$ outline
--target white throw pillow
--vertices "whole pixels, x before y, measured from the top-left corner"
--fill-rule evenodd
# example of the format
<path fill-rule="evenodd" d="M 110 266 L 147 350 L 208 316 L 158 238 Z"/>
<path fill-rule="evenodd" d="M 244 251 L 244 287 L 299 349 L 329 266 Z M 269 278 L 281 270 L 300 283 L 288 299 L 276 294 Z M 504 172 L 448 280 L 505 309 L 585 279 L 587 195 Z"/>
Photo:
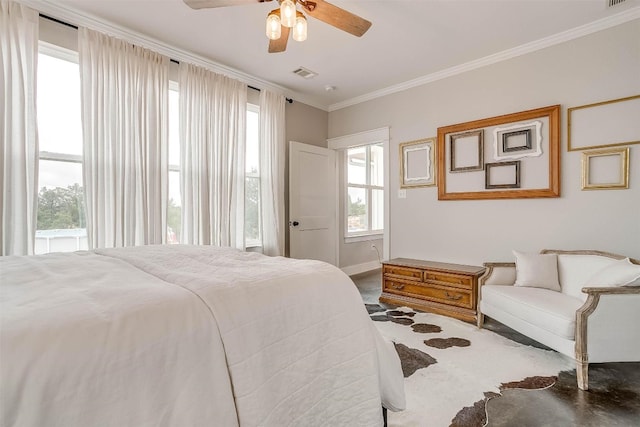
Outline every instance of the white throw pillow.
<path fill-rule="evenodd" d="M 624 259 L 616 261 L 616 262 L 598 271 L 585 282 L 585 287 L 593 286 L 594 287 L 612 287 L 630 285 L 640 279 L 640 265 L 632 264 L 628 257 Z"/>
<path fill-rule="evenodd" d="M 558 291 L 562 290 L 561 289 L 558 277 L 558 267 L 557 254 L 538 254 L 518 252 L 514 250 L 513 253 L 516 258 L 516 279 L 515 286 L 520 286 L 542 288 Z"/>

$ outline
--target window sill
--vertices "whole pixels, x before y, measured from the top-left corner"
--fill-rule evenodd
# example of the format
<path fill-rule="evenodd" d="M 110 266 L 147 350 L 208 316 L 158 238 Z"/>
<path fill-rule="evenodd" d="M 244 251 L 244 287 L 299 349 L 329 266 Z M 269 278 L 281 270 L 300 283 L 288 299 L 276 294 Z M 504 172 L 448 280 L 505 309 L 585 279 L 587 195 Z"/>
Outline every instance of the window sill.
<path fill-rule="evenodd" d="M 377 240 L 382 240 L 383 238 L 383 233 L 377 233 L 373 234 L 370 234 L 360 235 L 345 237 L 344 239 L 344 243 L 348 244 L 350 243 L 354 243 L 366 241 Z"/>
<path fill-rule="evenodd" d="M 258 241 L 249 241 L 245 243 L 245 251 L 248 252 L 262 252 L 262 243 Z"/>

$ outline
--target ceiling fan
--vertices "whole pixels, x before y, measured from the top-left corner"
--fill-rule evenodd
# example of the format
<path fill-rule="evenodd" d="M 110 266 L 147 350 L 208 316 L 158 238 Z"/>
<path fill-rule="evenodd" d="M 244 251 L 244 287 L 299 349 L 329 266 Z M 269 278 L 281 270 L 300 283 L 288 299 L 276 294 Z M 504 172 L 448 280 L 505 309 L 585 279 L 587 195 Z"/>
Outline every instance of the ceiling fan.
<path fill-rule="evenodd" d="M 279 8 L 273 10 L 268 14 L 266 32 L 270 40 L 268 53 L 284 52 L 286 48 L 290 32 L 294 32 L 292 38 L 297 41 L 306 40 L 307 28 L 305 13 L 339 29 L 359 37 L 363 35 L 371 26 L 371 22 L 334 5 L 323 0 L 277 0 L 280 4 Z M 214 8 L 266 2 L 271 0 L 183 0 L 188 6 L 194 9 Z M 300 5 L 303 12 L 297 10 L 296 5 Z"/>

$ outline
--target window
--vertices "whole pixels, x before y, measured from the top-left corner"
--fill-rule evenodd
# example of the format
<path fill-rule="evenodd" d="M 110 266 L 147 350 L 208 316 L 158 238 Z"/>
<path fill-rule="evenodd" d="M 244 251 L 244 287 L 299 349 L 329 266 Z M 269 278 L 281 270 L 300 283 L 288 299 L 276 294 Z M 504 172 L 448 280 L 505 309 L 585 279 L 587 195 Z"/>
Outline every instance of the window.
<path fill-rule="evenodd" d="M 167 243 L 174 244 L 180 243 L 181 223 L 181 199 L 180 176 L 180 148 L 179 125 L 179 96 L 178 83 L 170 80 L 169 101 L 169 175 L 168 179 L 169 191 L 169 199 L 167 209 Z"/>
<path fill-rule="evenodd" d="M 245 243 L 246 247 L 256 247 L 262 244 L 260 213 L 261 213 L 260 188 L 260 165 L 259 122 L 259 107 L 252 104 L 248 104 L 246 126 L 246 157 L 245 180 Z"/>
<path fill-rule="evenodd" d="M 378 144 L 350 148 L 346 150 L 347 195 L 346 206 L 347 215 L 346 236 L 349 237 L 376 234 L 382 234 L 384 227 L 384 194 L 383 145 Z"/>
<path fill-rule="evenodd" d="M 77 59 L 77 54 L 41 45 L 38 61 L 37 92 L 37 106 L 39 141 L 39 166 L 37 228 L 36 232 L 35 253 L 40 254 L 56 251 L 63 252 L 87 249 L 87 238 L 84 206 L 82 168 L 82 136 L 79 69 Z"/>

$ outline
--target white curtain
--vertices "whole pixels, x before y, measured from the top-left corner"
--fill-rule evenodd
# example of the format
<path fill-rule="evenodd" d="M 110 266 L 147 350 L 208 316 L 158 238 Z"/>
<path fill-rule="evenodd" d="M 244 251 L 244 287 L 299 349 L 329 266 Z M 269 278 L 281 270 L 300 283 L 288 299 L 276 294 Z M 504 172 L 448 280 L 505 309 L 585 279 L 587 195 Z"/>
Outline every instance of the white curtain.
<path fill-rule="evenodd" d="M 0 133 L 2 137 L 2 145 L 0 183 L 2 194 L 0 201 L 1 220 L 0 237 L 2 244 L 0 255 L 33 255 L 37 215 L 38 157 L 38 144 L 36 106 L 37 57 L 38 53 L 38 12 L 16 3 L 0 0 L 0 7 Z"/>
<path fill-rule="evenodd" d="M 180 90 L 181 191 L 182 201 L 182 243 L 228 246 L 244 249 L 244 185 L 245 163 L 245 134 L 247 89 L 245 84 L 194 65 L 181 62 L 179 82 Z"/>
<path fill-rule="evenodd" d="M 79 28 L 79 46 L 84 150 L 83 155 L 83 168 L 89 248 L 102 248 L 164 243 L 166 239 L 166 211 L 168 192 L 168 72 L 169 58 L 131 44 L 85 28 Z"/>
<path fill-rule="evenodd" d="M 284 255 L 285 243 L 284 204 L 284 168 L 285 146 L 285 97 L 263 89 L 260 94 L 260 147 L 261 205 L 262 242 L 264 254 L 273 256 Z"/>

